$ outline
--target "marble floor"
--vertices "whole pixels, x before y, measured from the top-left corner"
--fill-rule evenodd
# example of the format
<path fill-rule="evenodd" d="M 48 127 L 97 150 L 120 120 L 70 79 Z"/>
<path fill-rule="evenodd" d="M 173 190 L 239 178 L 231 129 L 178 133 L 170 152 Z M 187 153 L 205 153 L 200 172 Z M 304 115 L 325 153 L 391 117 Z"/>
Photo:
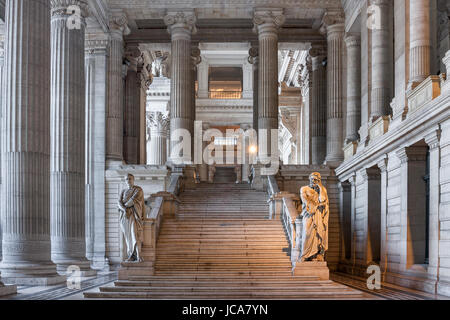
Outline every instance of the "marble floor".
<path fill-rule="evenodd" d="M 93 291 L 97 289 L 101 286 L 113 286 L 115 281 L 118 279 L 117 272 L 106 272 L 104 273 L 99 273 L 96 277 L 82 278 L 81 282 L 80 289 L 69 289 L 65 284 L 51 287 L 31 286 L 18 286 L 18 295 L 3 297 L 0 300 L 84 300 L 83 292 L 88 291 Z M 330 279 L 339 283 L 364 292 L 364 300 L 370 299 L 377 300 L 450 300 L 450 297 L 439 296 L 390 284 L 383 283 L 381 290 L 369 290 L 366 285 L 365 279 L 360 278 L 339 273 L 331 273 Z"/>

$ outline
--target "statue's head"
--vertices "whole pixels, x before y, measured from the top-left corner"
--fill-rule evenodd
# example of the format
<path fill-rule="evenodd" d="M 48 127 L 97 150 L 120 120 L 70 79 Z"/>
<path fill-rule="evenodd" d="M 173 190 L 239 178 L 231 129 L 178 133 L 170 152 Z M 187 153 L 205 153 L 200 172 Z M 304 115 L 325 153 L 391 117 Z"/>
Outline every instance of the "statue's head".
<path fill-rule="evenodd" d="M 313 173 L 309 176 L 310 182 L 312 186 L 315 186 L 321 183 L 321 177 L 320 173 L 316 172 Z"/>
<path fill-rule="evenodd" d="M 135 178 L 134 177 L 132 174 L 127 174 L 126 181 L 127 184 L 129 188 L 132 188 L 134 185 Z"/>

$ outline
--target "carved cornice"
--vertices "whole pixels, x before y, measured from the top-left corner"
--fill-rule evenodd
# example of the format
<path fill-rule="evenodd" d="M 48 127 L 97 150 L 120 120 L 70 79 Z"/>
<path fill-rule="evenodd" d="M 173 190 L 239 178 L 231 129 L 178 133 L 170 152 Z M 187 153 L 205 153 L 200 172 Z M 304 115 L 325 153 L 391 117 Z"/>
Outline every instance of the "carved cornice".
<path fill-rule="evenodd" d="M 86 0 L 50 0 L 51 8 L 51 15 L 54 17 L 59 16 L 66 17 L 70 17 L 77 14 L 81 14 L 80 18 L 86 18 L 90 13 L 89 7 Z"/>

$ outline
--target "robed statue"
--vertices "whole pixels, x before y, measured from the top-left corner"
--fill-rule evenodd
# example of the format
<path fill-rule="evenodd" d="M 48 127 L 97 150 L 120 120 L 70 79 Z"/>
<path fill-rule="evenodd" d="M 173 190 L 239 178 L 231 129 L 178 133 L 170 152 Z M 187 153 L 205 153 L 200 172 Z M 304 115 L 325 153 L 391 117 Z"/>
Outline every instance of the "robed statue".
<path fill-rule="evenodd" d="M 309 178 L 310 180 L 310 185 L 301 188 L 300 192 L 300 196 L 303 204 L 302 209 L 302 220 L 303 224 L 302 235 L 300 262 L 311 261 L 324 261 L 324 257 L 325 253 L 328 249 L 328 232 L 329 210 L 329 201 L 326 188 L 322 185 L 320 173 L 312 173 Z"/>
<path fill-rule="evenodd" d="M 120 227 L 125 239 L 127 250 L 127 262 L 142 262 L 141 251 L 143 227 L 143 221 L 145 210 L 145 203 L 143 189 L 134 185 L 134 176 L 128 173 L 126 180 L 128 188 L 122 190 L 118 202 Z"/>

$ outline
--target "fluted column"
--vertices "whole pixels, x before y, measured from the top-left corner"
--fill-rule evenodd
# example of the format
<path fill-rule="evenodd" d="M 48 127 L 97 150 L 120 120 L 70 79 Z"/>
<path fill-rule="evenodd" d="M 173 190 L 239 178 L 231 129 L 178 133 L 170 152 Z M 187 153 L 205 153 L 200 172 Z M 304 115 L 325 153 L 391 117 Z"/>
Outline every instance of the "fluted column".
<path fill-rule="evenodd" d="M 413 89 L 431 74 L 430 65 L 431 40 L 430 35 L 430 0 L 410 0 L 410 5 L 409 9 L 410 15 L 410 55 L 409 66 L 410 76 L 409 89 Z"/>
<path fill-rule="evenodd" d="M 107 72 L 109 49 L 109 40 L 104 39 L 102 40 L 88 40 L 85 44 L 86 105 L 86 208 L 86 257 L 92 261 L 92 267 L 96 269 L 104 269 L 108 266 L 106 258 L 106 240 L 105 236 L 106 232 L 105 215 L 105 185 L 106 147 L 105 143 L 108 76 Z"/>
<path fill-rule="evenodd" d="M 373 5 L 377 6 L 380 17 L 380 25 L 376 25 L 372 30 L 372 78 L 371 101 L 371 113 L 370 118 L 372 122 L 378 118 L 389 114 L 389 109 L 393 94 L 393 37 L 392 0 L 371 0 Z"/>
<path fill-rule="evenodd" d="M 170 120 L 168 115 L 161 112 L 148 112 L 147 115 L 147 125 L 150 131 L 150 142 L 148 151 L 147 156 L 147 164 L 152 165 L 165 165 L 167 160 L 167 138 Z"/>
<path fill-rule="evenodd" d="M 359 134 L 358 131 L 361 125 L 361 51 L 360 36 L 357 34 L 348 34 L 345 39 L 347 50 L 347 108 L 346 113 L 347 117 L 346 128 L 346 143 L 357 142 L 359 138 Z"/>
<path fill-rule="evenodd" d="M 3 259 L 0 265 L 3 280 L 7 283 L 48 285 L 64 282 L 66 277 L 57 275 L 55 264 L 51 260 L 50 221 L 50 67 L 50 1 L 36 0 L 8 0 L 6 4 L 5 85 L 5 105 L 2 121 L 2 205 Z"/>
<path fill-rule="evenodd" d="M 196 18 L 193 11 L 186 11 L 184 12 L 169 12 L 164 19 L 171 37 L 171 56 L 172 60 L 171 67 L 171 98 L 170 119 L 171 149 L 171 161 L 176 164 L 186 164 L 192 162 L 192 154 L 188 156 L 189 151 L 192 148 L 187 141 L 180 137 L 180 129 L 186 133 L 190 134 L 189 141 L 190 143 L 193 136 L 193 115 L 196 111 L 192 109 L 192 92 L 191 51 L 191 34 L 195 32 L 195 26 Z M 173 152 L 174 146 L 183 140 L 183 154 Z"/>
<path fill-rule="evenodd" d="M 110 24 L 110 48 L 108 72 L 109 72 L 108 91 L 108 104 L 106 118 L 106 157 L 108 162 L 113 161 L 117 161 L 121 162 L 123 159 L 123 136 L 124 90 L 122 74 L 123 72 L 123 62 L 124 48 L 123 35 L 128 32 L 127 21 L 125 15 L 121 15 L 112 17 Z"/>
<path fill-rule="evenodd" d="M 313 47 L 309 52 L 312 62 L 312 100 L 312 106 L 310 110 L 311 114 L 311 148 L 312 158 L 311 163 L 314 165 L 320 165 L 324 163 L 326 155 L 326 150 L 327 100 L 326 67 L 322 64 L 326 56 L 326 52 L 325 48 Z"/>
<path fill-rule="evenodd" d="M 191 45 L 191 66 L 190 64 L 191 72 L 191 88 L 190 92 L 191 96 L 191 104 L 189 108 L 190 112 L 191 112 L 190 117 L 192 122 L 192 126 L 190 132 L 192 133 L 191 137 L 191 150 L 192 158 L 195 162 L 194 148 L 194 144 L 195 134 L 194 125 L 196 118 L 196 98 L 195 85 L 195 81 L 197 74 L 197 67 L 202 61 L 201 55 L 201 51 L 198 47 L 198 43 L 196 43 Z"/>
<path fill-rule="evenodd" d="M 257 133 L 258 129 L 258 91 L 259 83 L 258 79 L 259 75 L 259 51 L 258 47 L 252 47 L 249 51 L 249 55 L 248 59 L 249 63 L 253 65 L 253 128 Z"/>
<path fill-rule="evenodd" d="M 271 150 L 272 143 L 277 143 L 278 141 L 271 141 L 272 129 L 278 131 L 278 29 L 281 27 L 285 20 L 282 10 L 272 9 L 270 10 L 255 10 L 253 21 L 258 34 L 259 44 L 259 64 L 258 87 L 258 125 L 259 159 L 265 159 L 277 156 L 278 148 Z"/>
<path fill-rule="evenodd" d="M 343 150 L 343 61 L 344 16 L 342 12 L 327 12 L 324 17 L 324 22 L 326 26 L 328 50 L 327 57 L 327 137 L 327 148 L 326 163 L 333 166 L 337 165 L 344 159 Z"/>
<path fill-rule="evenodd" d="M 127 70 L 125 82 L 125 94 L 124 117 L 124 135 L 123 139 L 124 147 L 124 161 L 128 164 L 139 164 L 138 154 L 139 155 L 140 113 L 141 104 L 140 106 L 141 92 L 140 93 L 141 84 L 141 80 L 137 72 L 138 64 L 141 54 L 140 50 L 136 47 L 132 48 L 127 48 L 127 58 L 130 64 Z"/>
<path fill-rule="evenodd" d="M 5 99 L 5 91 L 4 74 L 5 76 L 4 69 L 4 35 L 0 33 L 0 133 L 2 133 L 2 127 L 3 107 L 3 103 Z M 2 179 L 1 170 L 2 166 L 1 161 L 1 153 L 2 139 L 0 139 L 0 189 L 1 191 Z M 0 260 L 1 262 L 2 252 L 2 239 L 1 222 L 1 218 L 0 221 Z M 3 203 L 2 199 L 2 195 L 0 191 L 0 203 Z M 2 31 L 1 29 L 0 32 Z"/>
<path fill-rule="evenodd" d="M 50 168 L 51 176 L 50 184 L 52 260 L 56 263 L 60 272 L 65 272 L 70 265 L 78 265 L 84 274 L 96 274 L 90 268 L 90 264 L 86 257 L 85 220 L 85 138 L 85 74 L 84 70 L 85 58 L 84 52 L 87 2 L 78 0 L 52 0 L 51 35 L 51 138 Z M 79 28 L 70 29 L 68 21 L 72 14 L 66 10 L 69 5 L 79 6 L 81 11 Z"/>

